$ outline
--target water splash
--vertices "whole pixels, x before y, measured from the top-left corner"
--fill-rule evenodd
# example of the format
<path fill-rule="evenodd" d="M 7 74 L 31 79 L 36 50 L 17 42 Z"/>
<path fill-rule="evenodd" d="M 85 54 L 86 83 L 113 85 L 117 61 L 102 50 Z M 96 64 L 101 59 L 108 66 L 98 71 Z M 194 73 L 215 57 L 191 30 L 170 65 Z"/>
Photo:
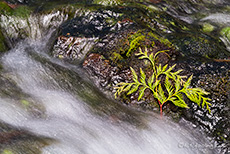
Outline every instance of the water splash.
<path fill-rule="evenodd" d="M 36 15 L 32 14 L 27 17 L 10 16 L 1 14 L 0 19 L 1 21 L 0 25 L 2 29 L 3 28 L 6 34 L 4 34 L 10 38 L 16 38 L 14 39 L 21 38 L 30 38 L 36 40 L 38 40 L 42 38 L 47 33 L 47 29 L 49 30 L 58 28 L 62 23 L 68 19 L 68 15 L 66 13 L 65 15 L 63 11 L 53 11 L 52 13 L 46 14 Z"/>

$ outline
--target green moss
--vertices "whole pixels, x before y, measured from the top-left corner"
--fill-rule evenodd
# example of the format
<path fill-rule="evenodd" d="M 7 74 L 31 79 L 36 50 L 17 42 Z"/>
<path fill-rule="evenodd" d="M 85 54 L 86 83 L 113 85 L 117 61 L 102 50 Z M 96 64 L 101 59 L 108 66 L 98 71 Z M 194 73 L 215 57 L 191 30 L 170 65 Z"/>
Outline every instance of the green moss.
<path fill-rule="evenodd" d="M 28 17 L 31 13 L 33 11 L 27 6 L 21 6 L 17 7 L 13 12 L 13 15 L 16 16 L 24 18 Z"/>
<path fill-rule="evenodd" d="M 167 46 L 171 48 L 175 46 L 167 39 L 159 36 L 158 35 L 151 32 L 149 32 L 148 35 L 152 37 L 156 40 Z"/>
<path fill-rule="evenodd" d="M 220 31 L 220 33 L 221 35 L 227 37 L 230 41 L 230 27 L 226 27 L 224 28 Z"/>
<path fill-rule="evenodd" d="M 139 46 L 140 48 L 141 42 L 142 41 L 146 40 L 145 39 L 145 36 L 143 35 L 139 35 L 141 36 L 138 36 L 131 41 L 130 43 L 130 47 L 127 53 L 126 54 L 127 57 L 129 57 L 132 51 L 136 50 Z"/>
<path fill-rule="evenodd" d="M 30 102 L 26 100 L 21 100 L 20 102 L 26 107 L 28 107 L 30 104 Z"/>
<path fill-rule="evenodd" d="M 115 63 L 116 63 L 121 60 L 123 60 L 123 58 L 119 53 L 113 52 L 111 58 L 110 56 L 110 60 L 111 60 Z"/>
<path fill-rule="evenodd" d="M 5 52 L 7 50 L 7 46 L 6 45 L 5 39 L 1 31 L 0 32 L 0 52 Z"/>
<path fill-rule="evenodd" d="M 0 14 L 11 14 L 13 10 L 13 9 L 8 6 L 5 2 L 0 2 Z"/>
<path fill-rule="evenodd" d="M 189 28 L 185 26 L 182 26 L 181 29 L 187 31 L 189 30 Z"/>
<path fill-rule="evenodd" d="M 203 26 L 203 29 L 202 30 L 207 33 L 211 32 L 216 28 L 214 26 L 208 23 L 205 23 L 201 26 Z"/>
<path fill-rule="evenodd" d="M 22 5 L 17 7 L 14 9 L 10 8 L 5 2 L 0 2 L 0 14 L 15 15 L 13 16 L 24 17 L 22 18 L 27 17 L 31 14 L 32 10 L 27 6 Z"/>
<path fill-rule="evenodd" d="M 116 53 L 117 53 L 120 55 L 119 57 L 117 57 L 118 55 L 117 54 L 115 55 L 113 54 L 110 59 L 113 61 L 117 61 L 117 59 L 121 56 L 127 57 L 126 58 L 131 56 L 132 53 L 136 51 L 139 47 L 144 47 L 144 46 L 148 48 L 150 47 L 154 47 L 156 45 L 155 42 L 156 41 L 158 41 L 164 45 L 170 48 L 174 48 L 174 46 L 168 39 L 158 36 L 158 35 L 151 32 L 147 32 L 144 30 L 140 30 L 136 32 L 131 32 L 126 39 L 123 39 L 122 41 L 124 44 L 120 46 L 120 49 L 117 49 Z"/>
<path fill-rule="evenodd" d="M 3 150 L 1 154 L 15 154 L 10 150 L 6 149 L 4 150 Z"/>
<path fill-rule="evenodd" d="M 93 0 L 93 4 L 98 4 L 107 6 L 111 6 L 118 5 L 122 4 L 122 0 Z"/>

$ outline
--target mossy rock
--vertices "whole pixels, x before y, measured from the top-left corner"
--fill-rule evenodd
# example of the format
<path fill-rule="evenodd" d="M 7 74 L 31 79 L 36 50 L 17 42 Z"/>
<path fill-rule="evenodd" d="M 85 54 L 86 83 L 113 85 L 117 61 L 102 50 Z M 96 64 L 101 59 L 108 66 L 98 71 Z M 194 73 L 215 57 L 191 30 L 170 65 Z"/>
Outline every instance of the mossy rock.
<path fill-rule="evenodd" d="M 1 154 L 14 154 L 14 152 L 13 151 L 8 149 L 4 149 Z"/>
<path fill-rule="evenodd" d="M 32 12 L 32 10 L 27 6 L 21 6 L 17 7 L 13 12 L 13 15 L 18 17 L 25 18 L 29 16 Z"/>
<path fill-rule="evenodd" d="M 173 40 L 174 44 L 178 46 L 180 51 L 186 56 L 200 56 L 213 59 L 222 59 L 227 57 L 230 56 L 230 55 L 222 41 L 220 39 L 211 37 L 207 35 L 198 33 L 191 34 L 189 33 L 180 34 L 182 33 L 179 34 L 174 36 Z"/>
<path fill-rule="evenodd" d="M 5 38 L 2 33 L 0 29 L 0 53 L 3 52 L 7 51 L 8 49 L 7 44 Z"/>
<path fill-rule="evenodd" d="M 122 0 L 93 0 L 93 4 L 98 4 L 106 6 L 110 6 L 119 5 L 123 3 Z"/>
<path fill-rule="evenodd" d="M 202 30 L 207 33 L 213 32 L 212 31 L 216 28 L 214 26 L 209 23 L 204 23 L 202 26 L 203 29 Z"/>
<path fill-rule="evenodd" d="M 11 15 L 12 15 L 20 17 L 28 17 L 31 13 L 32 12 L 31 8 L 30 8 L 27 6 L 23 5 L 19 5 L 13 9 L 5 2 L 0 2 L 0 14 Z"/>
<path fill-rule="evenodd" d="M 112 62 L 120 68 L 122 67 L 123 68 L 129 66 L 132 61 L 135 61 L 134 54 L 136 52 L 141 48 L 148 47 L 146 48 L 151 48 L 152 51 L 159 50 L 167 50 L 171 51 L 176 49 L 176 47 L 166 38 L 162 37 L 157 34 L 150 31 L 146 29 L 142 29 L 142 30 L 127 32 L 127 34 L 123 33 L 123 38 L 118 41 L 112 50 L 109 52 L 104 53 L 105 56 L 109 58 Z"/>
<path fill-rule="evenodd" d="M 225 37 L 229 40 L 230 40 L 230 27 L 227 27 L 223 28 L 220 32 L 221 35 Z"/>
<path fill-rule="evenodd" d="M 6 2 L 0 2 L 0 14 L 11 14 L 13 10 L 13 9 L 8 6 Z"/>

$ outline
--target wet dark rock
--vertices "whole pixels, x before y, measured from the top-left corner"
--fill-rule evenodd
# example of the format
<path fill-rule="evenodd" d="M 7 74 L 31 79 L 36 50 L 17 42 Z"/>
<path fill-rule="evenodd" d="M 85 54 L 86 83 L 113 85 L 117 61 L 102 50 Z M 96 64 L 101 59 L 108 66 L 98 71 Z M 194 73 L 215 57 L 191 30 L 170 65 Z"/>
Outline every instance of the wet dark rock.
<path fill-rule="evenodd" d="M 120 12 L 112 10 L 103 10 L 91 11 L 86 9 L 85 11 L 81 10 L 77 11 L 76 17 L 68 21 L 61 25 L 60 30 L 61 36 L 58 37 L 54 46 L 53 51 L 54 55 L 60 58 L 79 59 L 78 58 L 87 54 L 83 51 L 87 51 L 91 48 L 91 52 L 97 52 L 101 53 L 107 50 L 112 49 L 123 36 L 121 35 L 123 31 L 124 32 L 130 31 L 135 27 L 132 20 L 124 17 Z M 104 56 L 109 56 L 108 54 Z"/>
<path fill-rule="evenodd" d="M 162 0 L 148 0 L 152 3 L 157 4 L 162 2 Z"/>
<path fill-rule="evenodd" d="M 11 150 L 15 152 L 16 153 L 22 153 L 22 152 L 26 154 L 37 154 L 41 153 L 41 150 L 40 149 L 44 147 L 49 145 L 52 141 L 53 140 L 45 137 L 42 137 L 35 135 L 32 133 L 19 128 L 15 128 L 12 126 L 3 122 L 0 122 L 0 152 L 2 152 L 6 151 L 6 149 L 11 151 Z"/>
<path fill-rule="evenodd" d="M 7 3 L 12 4 L 28 4 L 33 2 L 35 0 L 6 0 Z"/>
<path fill-rule="evenodd" d="M 109 10 L 99 11 L 93 11 L 85 12 L 85 15 L 76 17 L 63 24 L 61 27 L 62 34 L 65 35 L 70 32 L 71 36 L 76 36 L 93 37 L 91 36 L 99 37 L 103 35 L 106 35 L 110 30 L 116 23 L 115 21 L 118 20 L 119 14 Z"/>
<path fill-rule="evenodd" d="M 54 3 L 59 3 L 57 4 L 56 5 L 60 4 L 59 5 L 62 3 L 64 4 L 68 3 L 72 3 L 75 1 L 73 0 L 65 0 L 65 2 L 60 0 L 5 0 L 7 3 L 17 5 L 26 5 L 33 6 L 42 7 L 44 5 L 53 4 L 54 6 Z M 88 4 L 90 0 L 86 0 L 84 1 L 88 1 Z M 79 0 L 82 1 L 84 0 Z"/>
<path fill-rule="evenodd" d="M 22 90 L 11 80 L 1 75 L 0 76 L 0 85 L 1 83 L 0 90 L 0 95 L 3 97 L 10 97 L 19 98 L 22 93 Z"/>
<path fill-rule="evenodd" d="M 20 107 L 26 111 L 32 116 L 38 118 L 44 118 L 45 116 L 45 107 L 38 103 L 38 101 L 34 98 L 29 98 L 31 97 L 27 94 L 23 92 L 23 91 L 13 80 L 2 75 L 2 74 L 5 74 L 2 71 L 2 73 L 0 76 L 0 96 L 3 98 L 9 98 L 13 101 L 8 103 L 12 103 L 15 102 L 15 105 Z M 1 68 L 0 70 L 1 72 Z"/>
<path fill-rule="evenodd" d="M 18 131 L 14 130 L 16 131 L 4 132 L 0 132 L 0 144 L 8 144 L 13 141 L 22 137 L 25 135 L 22 131 Z"/>
<path fill-rule="evenodd" d="M 180 34 L 180 36 L 176 37 L 175 41 L 173 41 L 180 49 L 183 53 L 184 55 L 189 56 L 200 56 L 212 58 L 221 58 L 223 59 L 230 56 L 230 54 L 226 49 L 224 44 L 220 40 L 212 38 L 208 36 L 203 35 L 198 35 L 192 34 L 194 35 L 186 34 Z"/>
<path fill-rule="evenodd" d="M 183 110 L 183 117 L 189 121 L 190 121 L 196 125 L 196 127 L 199 127 L 205 132 L 214 138 L 217 142 L 218 148 L 223 150 L 220 153 L 228 152 L 230 145 L 229 139 L 230 133 L 229 129 L 230 127 L 230 120 L 229 122 L 230 117 L 229 112 L 230 106 L 230 90 L 229 92 L 230 86 L 230 62 L 216 62 L 205 59 L 202 60 L 203 62 L 198 61 L 197 58 L 188 58 L 184 64 L 184 69 L 187 73 L 189 71 L 193 73 L 194 77 L 193 78 L 193 84 L 192 82 L 193 87 L 200 87 L 211 93 L 208 97 L 212 99 L 211 104 L 212 104 L 211 108 L 211 112 L 210 114 L 204 109 L 191 102 L 189 103 L 190 109 L 188 110 Z"/>
<path fill-rule="evenodd" d="M 112 67 L 109 61 L 105 59 L 104 58 L 102 55 L 98 54 L 92 53 L 86 59 L 83 64 L 83 67 L 87 69 L 89 73 L 96 77 L 97 84 L 105 88 L 109 88 L 107 85 L 112 83 L 109 83 L 113 77 L 114 76 L 117 74 L 117 69 L 114 67 Z M 112 89 L 114 87 L 110 87 L 111 91 Z"/>
<path fill-rule="evenodd" d="M 59 36 L 57 41 L 53 48 L 53 52 L 54 56 L 59 57 L 57 58 L 75 59 L 82 59 L 82 57 L 84 57 L 90 48 L 94 45 L 95 39 L 95 38 L 76 37 L 71 36 L 67 37 L 63 36 Z"/>

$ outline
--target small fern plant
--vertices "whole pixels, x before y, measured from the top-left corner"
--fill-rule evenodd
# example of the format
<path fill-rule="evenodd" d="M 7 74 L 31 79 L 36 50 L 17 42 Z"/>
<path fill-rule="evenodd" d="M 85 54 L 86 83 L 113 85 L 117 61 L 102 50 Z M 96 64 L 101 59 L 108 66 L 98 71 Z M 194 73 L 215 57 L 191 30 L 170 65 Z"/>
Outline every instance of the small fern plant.
<path fill-rule="evenodd" d="M 162 116 L 162 111 L 163 105 L 167 102 L 171 102 L 179 107 L 185 108 L 189 108 L 187 104 L 185 103 L 184 98 L 185 95 L 192 101 L 196 103 L 200 106 L 202 104 L 203 109 L 205 105 L 210 114 L 211 113 L 209 106 L 211 105 L 209 102 L 211 99 L 205 96 L 210 94 L 204 90 L 200 88 L 193 88 L 190 86 L 191 82 L 193 76 L 188 77 L 179 75 L 183 70 L 173 71 L 176 65 L 176 64 L 172 66 L 168 66 L 168 64 L 161 66 L 162 64 L 156 65 L 156 59 L 159 54 L 167 52 L 167 50 L 157 52 L 154 56 L 152 52 L 149 56 L 148 51 L 146 47 L 143 53 L 141 48 L 139 48 L 139 53 L 136 54 L 136 56 L 139 56 L 139 59 L 147 59 L 151 63 L 151 67 L 153 71 L 152 75 L 148 79 L 141 67 L 140 70 L 140 78 L 137 74 L 134 69 L 130 67 L 132 74 L 132 78 L 133 82 L 129 83 L 123 82 L 117 84 L 115 88 L 116 90 L 115 95 L 114 93 L 116 99 L 121 93 L 125 92 L 129 95 L 139 90 L 139 94 L 138 101 L 139 101 L 143 98 L 145 90 L 149 89 L 152 93 L 154 98 L 156 98 L 158 102 L 160 107 L 160 112 Z"/>

